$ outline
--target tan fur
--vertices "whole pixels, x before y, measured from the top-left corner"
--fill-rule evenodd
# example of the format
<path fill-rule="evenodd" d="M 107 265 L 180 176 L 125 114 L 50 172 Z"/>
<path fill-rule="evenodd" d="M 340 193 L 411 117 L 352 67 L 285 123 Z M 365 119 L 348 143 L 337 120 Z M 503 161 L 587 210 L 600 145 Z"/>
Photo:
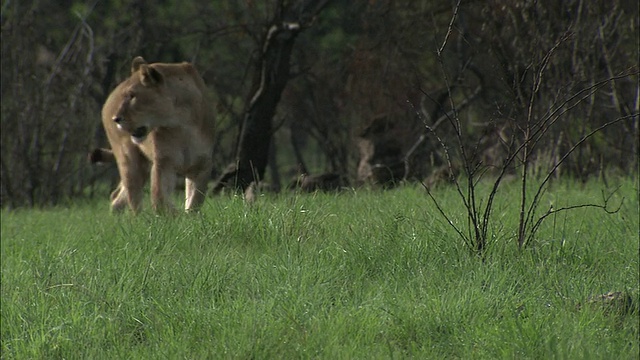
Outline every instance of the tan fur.
<path fill-rule="evenodd" d="M 113 211 L 121 211 L 128 205 L 136 214 L 140 208 L 145 183 L 150 177 L 152 207 L 158 212 L 173 211 L 170 197 L 175 185 L 177 174 L 186 178 L 186 189 L 185 210 L 195 210 L 203 203 L 212 167 L 212 155 L 214 132 L 214 117 L 203 80 L 190 63 L 171 64 L 161 63 L 147 64 L 142 57 L 136 57 L 132 63 L 131 76 L 116 87 L 105 102 L 102 112 L 102 121 L 112 150 L 96 149 L 89 158 L 93 160 L 102 161 L 116 160 L 121 179 L 119 186 L 111 195 L 111 207 Z"/>

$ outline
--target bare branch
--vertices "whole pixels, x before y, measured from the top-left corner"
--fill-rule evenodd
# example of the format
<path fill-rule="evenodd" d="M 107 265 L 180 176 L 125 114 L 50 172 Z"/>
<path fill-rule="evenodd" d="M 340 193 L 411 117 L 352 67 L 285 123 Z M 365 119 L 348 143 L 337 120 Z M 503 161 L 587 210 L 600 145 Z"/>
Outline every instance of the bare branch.
<path fill-rule="evenodd" d="M 443 40 L 443 42 L 439 49 L 437 51 L 437 56 L 441 56 L 443 51 L 447 44 L 447 43 L 452 31 L 454 23 L 456 20 L 460 6 L 461 0 L 458 0 L 454 8 L 454 12 L 450 20 L 447 30 L 447 32 Z"/>
<path fill-rule="evenodd" d="M 548 172 L 541 184 L 540 184 L 529 209 L 526 222 L 532 221 L 535 210 L 540 201 L 540 199 L 547 184 L 553 174 L 557 169 L 577 148 L 590 138 L 604 129 L 617 123 L 637 117 L 639 114 L 632 114 L 632 115 L 621 117 L 606 123 L 593 130 L 584 136 L 569 149 Z M 538 228 L 534 225 L 531 232 L 530 237 L 535 233 L 534 229 Z"/>
<path fill-rule="evenodd" d="M 466 236 L 453 222 L 448 216 L 437 200 L 433 195 L 429 187 L 423 182 L 420 183 L 426 190 L 428 195 L 433 202 L 439 212 L 445 219 L 450 226 L 455 230 L 469 249 L 474 249 L 473 243 L 471 239 Z"/>
<path fill-rule="evenodd" d="M 603 191 L 603 204 L 580 204 L 567 206 L 556 209 L 554 209 L 552 205 L 544 214 L 540 216 L 536 222 L 532 227 L 526 240 L 523 245 L 524 246 L 531 242 L 542 222 L 551 215 L 554 215 L 560 212 L 582 208 L 595 208 L 600 209 L 604 211 L 608 214 L 614 214 L 620 211 L 621 208 L 624 201 L 624 197 L 621 201 L 618 207 L 612 210 L 609 209 L 609 203 L 613 195 L 618 191 L 620 187 L 617 188 L 605 196 Z"/>

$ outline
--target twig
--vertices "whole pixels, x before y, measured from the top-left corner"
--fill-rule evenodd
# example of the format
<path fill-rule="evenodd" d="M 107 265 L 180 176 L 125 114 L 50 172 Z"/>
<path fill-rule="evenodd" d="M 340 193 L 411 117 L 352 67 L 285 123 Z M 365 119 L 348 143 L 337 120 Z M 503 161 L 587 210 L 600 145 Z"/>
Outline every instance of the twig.
<path fill-rule="evenodd" d="M 563 162 L 582 144 L 597 133 L 610 126 L 625 120 L 632 119 L 638 115 L 633 113 L 632 115 L 624 116 L 606 123 L 593 130 L 584 136 L 569 149 L 547 173 L 541 184 L 540 184 L 527 213 L 527 218 L 525 222 L 525 226 L 532 221 L 538 204 L 546 186 L 552 175 Z M 526 241 L 528 243 L 534 235 L 539 225 L 538 224 L 543 219 L 539 219 L 531 229 Z M 575 206 L 579 208 L 584 206 Z M 542 217 L 545 218 L 546 214 Z"/>
<path fill-rule="evenodd" d="M 542 216 L 540 216 L 529 232 L 529 234 L 523 246 L 526 246 L 533 238 L 542 222 L 549 216 L 553 214 L 554 215 L 560 212 L 570 210 L 581 208 L 598 208 L 603 210 L 608 214 L 614 214 L 618 212 L 621 208 L 624 201 L 624 197 L 621 201 L 620 204 L 617 208 L 613 210 L 609 210 L 608 207 L 609 202 L 612 196 L 618 191 L 620 187 L 619 186 L 608 195 L 606 196 L 603 195 L 603 204 L 600 205 L 596 204 L 581 204 L 568 206 L 555 209 L 551 206 Z"/>
<path fill-rule="evenodd" d="M 458 0 L 456 5 L 454 8 L 454 12 L 450 20 L 450 22 L 447 29 L 447 32 L 443 40 L 443 42 L 437 52 L 438 56 L 441 56 L 442 53 L 447 44 L 453 28 L 453 25 L 457 17 L 460 6 L 461 0 Z"/>

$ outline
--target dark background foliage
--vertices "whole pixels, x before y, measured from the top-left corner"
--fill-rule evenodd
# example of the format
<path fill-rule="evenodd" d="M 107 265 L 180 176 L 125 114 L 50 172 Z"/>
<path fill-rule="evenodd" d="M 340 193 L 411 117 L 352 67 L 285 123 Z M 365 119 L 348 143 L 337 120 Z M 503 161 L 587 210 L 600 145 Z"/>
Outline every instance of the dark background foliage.
<path fill-rule="evenodd" d="M 476 150 L 473 161 L 489 168 L 500 165 L 508 151 L 504 138 L 520 140 L 524 122 L 542 120 L 557 108 L 563 113 L 533 150 L 532 169 L 551 166 L 584 135 L 615 118 L 628 118 L 604 129 L 584 143 L 557 171 L 583 180 L 612 171 L 625 174 L 637 171 L 638 141 L 638 4 L 634 1 L 511 1 L 501 0 L 461 2 L 455 22 L 449 27 L 456 3 L 448 0 L 426 1 L 372 0 L 330 3 L 297 38 L 292 56 L 290 77 L 275 114 L 272 153 L 266 179 L 278 187 L 303 171 L 310 174 L 337 173 L 353 185 L 365 183 L 394 183 L 401 180 L 422 180 L 435 173 L 442 164 L 441 148 L 424 126 L 437 127 L 439 136 L 447 143 L 453 129 L 446 120 L 449 111 L 456 109 L 468 147 Z M 127 75 L 132 58 L 140 54 L 151 62 L 195 62 L 216 101 L 218 128 L 215 155 L 217 175 L 234 159 L 245 105 L 250 93 L 261 40 L 280 5 L 296 1 L 259 1 L 93 0 L 89 1 L 3 1 L 1 19 L 2 64 L 1 203 L 3 207 L 52 205 L 71 198 L 105 192 L 117 179 L 112 168 L 94 168 L 86 162 L 86 155 L 92 147 L 106 145 L 100 123 L 100 108 L 112 88 Z M 593 86 L 597 89 L 578 101 L 570 97 Z"/>

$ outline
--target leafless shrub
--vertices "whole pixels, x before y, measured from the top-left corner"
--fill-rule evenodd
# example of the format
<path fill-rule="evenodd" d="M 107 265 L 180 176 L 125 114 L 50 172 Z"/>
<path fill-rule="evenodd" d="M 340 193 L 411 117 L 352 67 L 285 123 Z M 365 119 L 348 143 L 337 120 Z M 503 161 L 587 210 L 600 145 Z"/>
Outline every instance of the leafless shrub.
<path fill-rule="evenodd" d="M 517 169 L 521 189 L 518 201 L 519 218 L 515 238 L 518 247 L 522 248 L 531 243 L 543 221 L 556 212 L 585 207 L 598 208 L 610 213 L 618 211 L 610 204 L 611 194 L 604 194 L 601 203 L 578 204 L 540 210 L 541 199 L 555 173 L 597 137 L 609 130 L 637 126 L 638 112 L 629 110 L 637 107 L 627 101 L 616 107 L 617 113 L 602 121 L 585 121 L 577 136 L 565 136 L 576 123 L 575 118 L 582 115 L 585 107 L 591 114 L 599 109 L 596 100 L 609 92 L 614 105 L 621 98 L 616 91 L 616 84 L 625 83 L 638 76 L 637 67 L 613 73 L 611 64 L 604 58 L 606 71 L 595 74 L 591 73 L 582 81 L 578 78 L 554 77 L 566 61 L 566 48 L 575 43 L 576 32 L 565 30 L 552 42 L 545 42 L 543 37 L 532 37 L 536 47 L 529 46 L 523 52 L 523 58 L 514 59 L 504 67 L 509 74 L 522 65 L 507 87 L 514 99 L 500 125 L 509 129 L 508 136 L 501 135 L 497 140 L 505 152 L 498 164 L 484 164 L 479 150 L 484 136 L 470 142 L 458 103 L 461 96 L 455 89 L 459 84 L 453 81 L 445 65 L 445 50 L 454 31 L 461 4 L 458 0 L 444 38 L 436 53 L 449 94 L 449 111 L 445 114 L 449 130 L 448 137 L 440 136 L 432 124 L 426 123 L 427 130 L 441 146 L 450 176 L 466 209 L 467 228 L 456 225 L 445 208 L 439 203 L 430 187 L 424 184 L 428 194 L 440 213 L 455 230 L 470 249 L 483 257 L 489 244 L 492 213 L 499 187 L 511 169 Z M 478 185 L 489 171 L 493 176 L 489 192 L 482 192 Z M 539 16 L 540 6 L 530 3 L 523 11 L 531 16 Z M 580 28 L 583 33 L 585 25 L 576 20 L 571 26 Z M 513 20 L 513 25 L 521 25 L 521 21 Z M 461 176 L 454 176 L 460 166 Z M 523 36 L 518 31 L 510 36 Z M 501 107 L 496 113 L 504 114 Z M 542 19 L 535 19 L 538 26 Z M 523 41 L 519 37 L 513 41 Z"/>

